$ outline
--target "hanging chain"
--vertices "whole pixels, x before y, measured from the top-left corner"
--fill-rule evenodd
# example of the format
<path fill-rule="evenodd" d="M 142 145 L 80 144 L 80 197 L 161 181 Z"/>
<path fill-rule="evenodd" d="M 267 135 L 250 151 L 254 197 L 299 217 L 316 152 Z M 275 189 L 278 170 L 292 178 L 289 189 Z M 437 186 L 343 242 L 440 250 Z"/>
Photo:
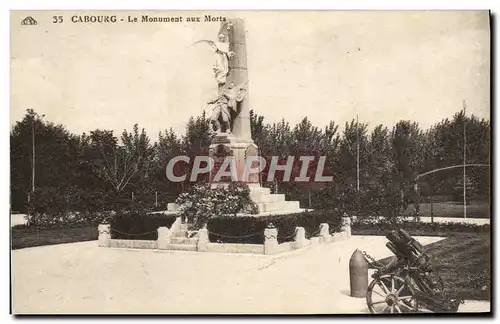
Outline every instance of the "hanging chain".
<path fill-rule="evenodd" d="M 385 266 L 379 262 L 371 256 L 365 251 L 361 251 L 363 255 L 370 265 L 377 268 L 382 268 Z"/>

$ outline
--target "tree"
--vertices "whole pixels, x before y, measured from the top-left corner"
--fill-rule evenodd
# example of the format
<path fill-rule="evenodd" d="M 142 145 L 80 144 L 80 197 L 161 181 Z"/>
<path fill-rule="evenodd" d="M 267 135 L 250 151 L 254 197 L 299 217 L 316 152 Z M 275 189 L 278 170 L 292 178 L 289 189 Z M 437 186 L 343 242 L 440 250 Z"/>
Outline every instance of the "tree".
<path fill-rule="evenodd" d="M 345 192 L 338 203 L 344 211 L 348 211 L 352 213 L 360 213 L 360 191 L 357 190 L 357 152 L 359 144 L 359 165 L 360 171 L 359 175 L 360 189 L 364 186 L 369 175 L 370 170 L 367 168 L 368 162 L 367 145 L 368 141 L 367 134 L 367 129 L 368 125 L 364 123 L 360 123 L 354 119 L 349 123 L 345 123 L 342 139 L 339 146 L 339 151 L 336 160 L 336 172 L 338 175 L 334 185 L 337 186 L 335 192 Z"/>
<path fill-rule="evenodd" d="M 423 148 L 423 134 L 417 123 L 409 121 L 399 121 L 394 127 L 392 133 L 392 139 L 393 155 L 395 170 L 398 175 L 400 195 L 400 212 L 404 212 L 414 193 L 414 189 L 415 179 L 422 167 L 424 159 Z"/>
<path fill-rule="evenodd" d="M 181 141 L 182 139 L 174 133 L 172 129 L 168 130 L 165 130 L 164 133 L 160 132 L 158 141 L 154 146 L 155 156 L 154 160 L 152 181 L 154 182 L 155 191 L 158 198 L 159 206 L 167 207 L 167 203 L 173 202 L 182 191 L 182 184 L 168 181 L 166 177 L 166 168 L 170 160 L 175 157 L 183 154 L 183 146 Z M 177 163 L 174 172 L 176 176 L 186 173 L 187 169 L 184 164 Z"/>
<path fill-rule="evenodd" d="M 150 140 L 143 128 L 140 132 L 137 123 L 130 134 L 125 129 L 121 137 L 122 145 L 118 145 L 118 139 L 113 135 L 113 131 L 99 130 L 92 131 L 90 136 L 91 141 L 87 157 L 94 167 L 95 174 L 109 187 L 105 189 L 111 189 L 110 196 L 110 205 L 114 210 L 129 206 L 134 191 L 140 194 L 147 189 L 144 185 L 149 174 L 148 173 L 153 155 L 153 149 L 150 143 Z M 125 189 L 130 186 L 134 187 L 129 196 Z"/>
<path fill-rule="evenodd" d="M 34 189 L 46 187 L 51 187 L 61 194 L 65 192 L 77 182 L 77 174 L 74 170 L 78 169 L 79 155 L 82 143 L 79 137 L 68 132 L 63 126 L 43 121 L 42 116 L 29 108 L 23 119 L 15 124 L 10 134 L 11 190 L 11 201 L 13 210 L 25 211 L 28 195 Z M 33 152 L 36 157 L 33 159 Z"/>

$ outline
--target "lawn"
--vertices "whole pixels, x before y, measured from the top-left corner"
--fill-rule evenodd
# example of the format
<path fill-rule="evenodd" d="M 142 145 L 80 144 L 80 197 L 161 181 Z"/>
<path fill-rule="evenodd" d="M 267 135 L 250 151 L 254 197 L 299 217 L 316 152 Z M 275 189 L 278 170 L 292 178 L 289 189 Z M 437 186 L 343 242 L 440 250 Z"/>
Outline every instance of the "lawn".
<path fill-rule="evenodd" d="M 466 299 L 479 300 L 490 300 L 491 272 L 491 254 L 490 234 L 482 233 L 470 233 L 450 236 L 445 239 L 427 246 L 426 250 L 432 255 L 436 270 L 440 274 L 444 281 L 445 289 L 461 295 Z"/>
<path fill-rule="evenodd" d="M 450 235 L 446 239 L 430 244 L 425 247 L 426 251 L 431 255 L 433 264 L 435 271 L 443 278 L 445 291 L 462 296 L 465 300 L 490 300 L 491 275 L 490 248 L 490 233 L 468 233 Z M 382 262 L 388 262 L 386 257 Z"/>
<path fill-rule="evenodd" d="M 66 243 L 80 242 L 84 241 L 97 240 L 98 236 L 98 232 L 97 227 L 85 227 L 79 228 L 59 229 L 39 230 L 31 228 L 27 228 L 23 225 L 19 226 L 11 227 L 11 249 L 18 249 L 39 246 Z"/>
<path fill-rule="evenodd" d="M 459 202 L 451 201 L 445 202 L 436 202 L 432 203 L 432 215 L 435 217 L 453 217 L 464 218 L 464 211 L 463 204 Z M 471 201 L 469 205 L 467 205 L 467 218 L 490 218 L 490 205 L 488 201 Z M 427 202 L 423 203 L 423 201 L 420 205 L 420 216 L 431 216 L 431 204 Z M 411 203 L 403 215 L 414 216 L 414 207 Z"/>

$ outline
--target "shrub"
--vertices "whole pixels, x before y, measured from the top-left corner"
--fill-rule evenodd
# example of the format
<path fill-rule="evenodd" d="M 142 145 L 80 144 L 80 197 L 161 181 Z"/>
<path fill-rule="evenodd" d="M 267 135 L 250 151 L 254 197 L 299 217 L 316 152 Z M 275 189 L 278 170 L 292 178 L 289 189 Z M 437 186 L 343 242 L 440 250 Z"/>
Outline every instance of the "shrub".
<path fill-rule="evenodd" d="M 208 222 L 207 226 L 209 233 L 209 238 L 211 242 L 233 243 L 264 244 L 264 231 L 268 224 L 272 223 L 278 230 L 278 243 L 293 241 L 295 234 L 295 228 L 299 226 L 305 228 L 306 238 L 314 237 L 319 231 L 319 225 L 322 223 L 328 223 L 330 227 L 330 232 L 339 232 L 341 223 L 341 214 L 335 211 L 312 211 L 303 213 L 256 217 L 252 216 L 226 216 L 212 217 Z"/>
<path fill-rule="evenodd" d="M 110 222 L 111 228 L 111 235 L 112 239 L 123 239 L 146 240 L 157 240 L 158 236 L 157 231 L 158 227 L 166 227 L 170 228 L 175 221 L 177 216 L 173 215 L 169 215 L 162 213 L 153 214 L 142 212 L 127 212 L 114 215 Z"/>
<path fill-rule="evenodd" d="M 490 225 L 478 225 L 466 223 L 428 223 L 404 221 L 396 225 L 394 225 L 384 222 L 354 222 L 352 225 L 352 234 L 377 235 L 385 235 L 392 230 L 398 228 L 402 228 L 409 232 L 412 235 L 438 236 L 455 233 L 486 233 L 490 232 Z"/>
<path fill-rule="evenodd" d="M 56 244 L 80 242 L 89 241 L 98 239 L 98 231 L 96 226 L 76 228 L 52 229 L 40 230 L 34 227 L 28 227 L 16 226 L 11 229 L 11 247 L 13 250 L 23 248 Z"/>
<path fill-rule="evenodd" d="M 80 212 L 58 212 L 54 211 L 48 212 L 40 212 L 36 211 L 26 216 L 27 218 L 27 227 L 31 227 L 39 229 L 56 229 L 69 228 L 92 227 L 96 227 L 103 222 L 110 218 L 111 212 L 88 212 L 84 211 Z"/>
<path fill-rule="evenodd" d="M 181 211 L 190 221 L 194 221 L 198 227 L 202 224 L 206 223 L 209 219 L 215 216 L 228 215 L 235 215 L 240 212 L 255 214 L 259 213 L 255 203 L 251 200 L 249 188 L 247 184 L 241 182 L 232 183 L 227 187 L 220 186 L 212 189 L 209 184 L 197 185 L 193 186 L 190 190 L 184 193 L 180 194 L 176 201 Z"/>

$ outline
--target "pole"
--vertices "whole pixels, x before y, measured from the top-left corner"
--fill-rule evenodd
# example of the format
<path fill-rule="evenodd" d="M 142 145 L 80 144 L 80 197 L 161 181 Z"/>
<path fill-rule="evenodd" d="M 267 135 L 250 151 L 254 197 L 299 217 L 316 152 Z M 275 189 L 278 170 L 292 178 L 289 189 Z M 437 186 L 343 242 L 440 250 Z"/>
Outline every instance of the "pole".
<path fill-rule="evenodd" d="M 155 191 L 155 207 L 158 207 L 158 198 L 157 191 Z"/>
<path fill-rule="evenodd" d="M 32 192 L 34 195 L 35 187 L 35 129 L 34 122 L 35 124 L 35 119 L 33 119 L 32 124 Z"/>
<path fill-rule="evenodd" d="M 464 215 L 464 219 L 468 218 L 467 217 L 466 196 L 466 103 L 464 99 L 463 102 L 464 119 L 463 132 L 464 139 L 463 152 L 463 195 Z"/>
<path fill-rule="evenodd" d="M 430 205 L 430 209 L 431 223 L 433 223 L 434 222 L 433 217 L 433 200 L 431 196 L 429 197 Z"/>
<path fill-rule="evenodd" d="M 360 153 L 359 136 L 359 125 L 358 116 L 357 114 L 356 123 L 356 134 L 357 152 L 357 159 L 356 163 L 357 169 L 357 191 L 361 190 L 360 189 L 360 181 L 359 177 L 360 169 L 359 161 L 360 157 Z"/>

